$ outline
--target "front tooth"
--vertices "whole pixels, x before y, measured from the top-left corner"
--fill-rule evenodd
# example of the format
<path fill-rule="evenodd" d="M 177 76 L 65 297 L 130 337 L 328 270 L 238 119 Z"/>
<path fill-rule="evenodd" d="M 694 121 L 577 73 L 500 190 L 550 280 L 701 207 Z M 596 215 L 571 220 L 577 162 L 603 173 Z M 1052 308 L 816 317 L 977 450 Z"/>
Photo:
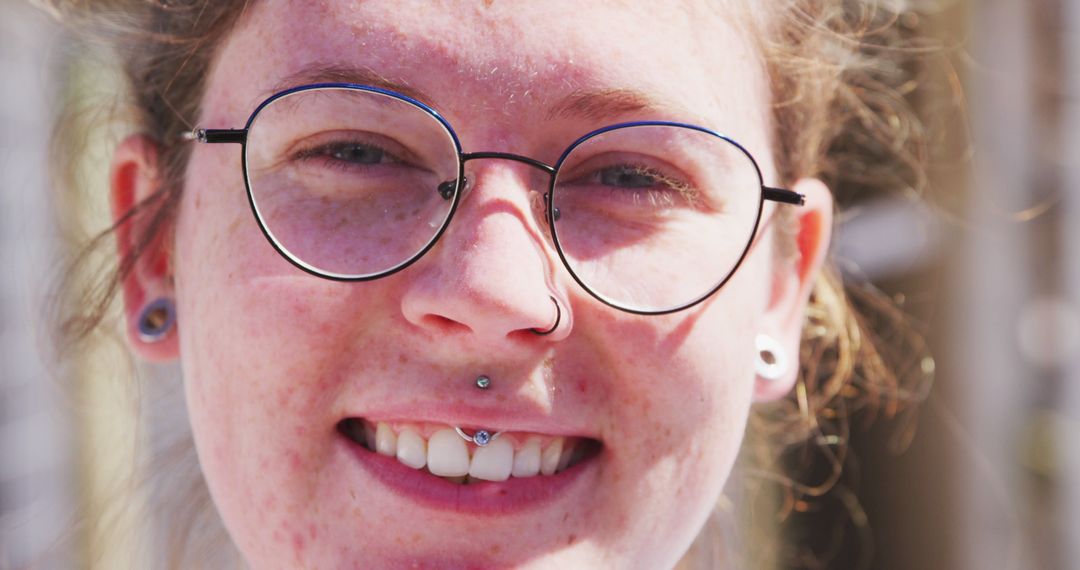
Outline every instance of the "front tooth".
<path fill-rule="evenodd" d="M 429 439 L 427 447 L 427 467 L 432 474 L 445 477 L 455 477 L 467 475 L 470 469 L 470 461 L 465 441 L 452 429 L 444 429 L 434 433 Z"/>
<path fill-rule="evenodd" d="M 540 472 L 544 475 L 553 475 L 557 469 L 561 456 L 565 438 L 559 437 L 553 440 L 546 449 L 544 449 L 542 454 Z"/>
<path fill-rule="evenodd" d="M 556 468 L 556 472 L 560 472 L 564 470 L 569 463 L 574 451 L 575 446 L 574 442 L 570 442 L 565 444 L 562 451 Z M 400 439 L 399 441 L 399 447 L 400 445 Z"/>
<path fill-rule="evenodd" d="M 376 451 L 380 454 L 392 457 L 396 455 L 397 447 L 397 437 L 388 424 L 379 422 L 377 426 L 375 437 L 376 443 Z"/>
<path fill-rule="evenodd" d="M 469 471 L 469 475 L 475 478 L 490 481 L 505 481 L 510 476 L 514 460 L 514 453 L 512 444 L 505 439 L 495 439 L 485 446 L 477 448 L 474 452 Z"/>
<path fill-rule="evenodd" d="M 398 434 L 397 443 L 397 451 L 396 455 L 398 460 L 406 465 L 415 469 L 420 469 L 425 466 L 427 459 L 427 451 L 425 442 L 423 438 L 412 430 L 406 429 Z"/>
<path fill-rule="evenodd" d="M 538 474 L 541 466 L 541 443 L 539 438 L 535 437 L 530 437 L 522 448 L 515 453 L 512 472 L 513 477 L 531 477 Z"/>

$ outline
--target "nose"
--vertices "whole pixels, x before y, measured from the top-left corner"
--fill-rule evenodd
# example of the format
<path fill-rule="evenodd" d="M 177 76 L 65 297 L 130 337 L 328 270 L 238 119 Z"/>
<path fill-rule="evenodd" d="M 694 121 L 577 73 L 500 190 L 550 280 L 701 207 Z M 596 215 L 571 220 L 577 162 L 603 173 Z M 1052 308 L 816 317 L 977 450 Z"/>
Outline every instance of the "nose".
<path fill-rule="evenodd" d="M 449 226 L 437 245 L 415 267 L 402 298 L 402 312 L 410 323 L 442 338 L 453 337 L 489 347 L 518 343 L 535 343 L 562 339 L 569 333 L 572 321 L 565 293 L 557 287 L 555 254 L 542 229 L 543 221 L 535 204 L 537 170 L 524 164 L 487 160 L 470 164 L 469 185 Z M 550 330 L 558 322 L 557 327 L 548 335 L 536 334 Z"/>

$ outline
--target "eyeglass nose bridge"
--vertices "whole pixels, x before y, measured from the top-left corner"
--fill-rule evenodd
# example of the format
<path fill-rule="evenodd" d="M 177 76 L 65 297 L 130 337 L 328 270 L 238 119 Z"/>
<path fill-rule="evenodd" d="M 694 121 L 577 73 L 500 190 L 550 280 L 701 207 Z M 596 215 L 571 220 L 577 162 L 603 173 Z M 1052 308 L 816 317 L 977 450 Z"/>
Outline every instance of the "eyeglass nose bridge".
<path fill-rule="evenodd" d="M 475 152 L 471 153 L 461 153 L 460 160 L 463 170 L 465 163 L 471 160 L 486 159 L 507 160 L 522 163 L 540 170 L 549 175 L 549 189 L 543 194 L 544 212 L 545 216 L 550 215 L 552 220 L 557 221 L 560 217 L 560 213 L 557 208 L 552 211 L 550 195 L 551 188 L 557 171 L 556 167 L 530 157 L 511 153 L 497 152 Z M 450 183 L 445 183 L 439 187 L 439 191 L 443 198 L 448 200 L 453 198 L 453 187 L 448 185 Z M 463 175 L 460 186 L 463 192 L 469 183 L 468 178 Z"/>

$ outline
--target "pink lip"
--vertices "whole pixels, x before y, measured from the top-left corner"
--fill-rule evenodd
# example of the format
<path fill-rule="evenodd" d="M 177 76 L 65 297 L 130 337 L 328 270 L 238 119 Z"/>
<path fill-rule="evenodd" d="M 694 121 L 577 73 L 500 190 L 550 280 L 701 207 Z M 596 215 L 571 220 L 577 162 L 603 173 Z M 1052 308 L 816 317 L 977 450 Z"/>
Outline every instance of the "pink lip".
<path fill-rule="evenodd" d="M 550 504 L 570 495 L 575 488 L 582 488 L 582 483 L 596 478 L 597 456 L 590 457 L 556 475 L 509 479 L 503 482 L 486 482 L 463 485 L 450 482 L 428 473 L 405 466 L 393 458 L 371 452 L 343 435 L 339 435 L 340 440 L 357 459 L 363 468 L 397 495 L 432 509 L 467 514 L 487 516 L 504 516 L 523 512 Z"/>

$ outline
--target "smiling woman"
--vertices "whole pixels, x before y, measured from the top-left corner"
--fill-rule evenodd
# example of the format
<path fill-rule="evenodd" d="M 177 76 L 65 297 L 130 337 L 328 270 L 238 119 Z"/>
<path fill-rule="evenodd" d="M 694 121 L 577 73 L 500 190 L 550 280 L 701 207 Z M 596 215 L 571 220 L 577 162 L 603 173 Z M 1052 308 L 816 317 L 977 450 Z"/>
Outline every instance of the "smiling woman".
<path fill-rule="evenodd" d="M 773 404 L 753 417 L 756 432 L 790 444 L 817 427 L 815 414 L 845 398 L 879 398 L 881 386 L 900 392 L 824 267 L 831 229 L 830 147 L 859 106 L 868 31 L 892 39 L 894 13 L 852 2 L 682 2 L 665 9 L 568 2 L 459 2 L 403 9 L 401 2 L 52 2 L 52 9 L 76 30 L 107 33 L 125 67 L 137 128 L 115 147 L 110 180 L 118 269 L 90 293 L 66 329 L 73 343 L 99 325 L 112 293 L 122 290 L 130 348 L 147 361 L 182 362 L 185 394 L 202 477 L 233 544 L 251 568 L 374 567 L 671 568 L 683 557 L 715 508 L 741 448 L 754 403 Z M 202 546 L 183 541 L 174 565 L 185 567 Z M 870 137 L 907 149 L 895 132 L 869 130 Z M 878 388 L 851 390 L 855 367 Z"/>

